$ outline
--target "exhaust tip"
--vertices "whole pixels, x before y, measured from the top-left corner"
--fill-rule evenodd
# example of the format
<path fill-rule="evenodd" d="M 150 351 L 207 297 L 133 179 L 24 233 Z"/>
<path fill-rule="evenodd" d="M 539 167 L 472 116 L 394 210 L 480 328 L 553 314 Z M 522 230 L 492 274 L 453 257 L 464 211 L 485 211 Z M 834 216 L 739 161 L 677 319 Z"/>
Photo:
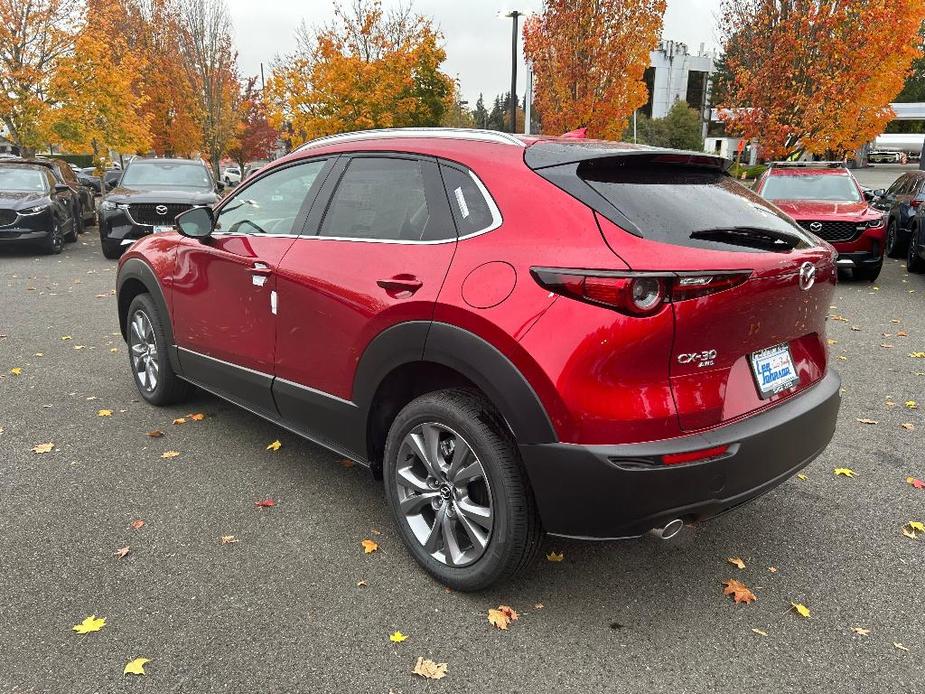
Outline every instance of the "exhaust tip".
<path fill-rule="evenodd" d="M 683 520 L 679 519 L 675 519 L 670 521 L 661 528 L 653 528 L 649 533 L 663 540 L 668 540 L 680 533 L 684 526 Z"/>

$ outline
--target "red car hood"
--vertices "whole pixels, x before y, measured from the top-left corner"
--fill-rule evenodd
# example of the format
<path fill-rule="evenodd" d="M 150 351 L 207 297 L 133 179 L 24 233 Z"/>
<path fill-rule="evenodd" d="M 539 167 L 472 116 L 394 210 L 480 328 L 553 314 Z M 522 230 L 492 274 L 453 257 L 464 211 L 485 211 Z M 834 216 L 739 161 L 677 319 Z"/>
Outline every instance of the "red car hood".
<path fill-rule="evenodd" d="M 867 201 L 848 202 L 813 201 L 805 200 L 776 200 L 772 203 L 795 219 L 823 220 L 830 219 L 858 218 L 865 216 L 869 209 Z"/>

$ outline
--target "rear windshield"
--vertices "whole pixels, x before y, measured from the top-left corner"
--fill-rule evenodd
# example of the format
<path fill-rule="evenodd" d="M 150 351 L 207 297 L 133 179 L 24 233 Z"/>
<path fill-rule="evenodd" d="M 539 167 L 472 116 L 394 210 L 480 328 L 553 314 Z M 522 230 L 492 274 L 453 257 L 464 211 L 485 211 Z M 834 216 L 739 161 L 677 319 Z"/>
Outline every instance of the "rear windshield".
<path fill-rule="evenodd" d="M 807 174 L 768 176 L 761 191 L 764 198 L 771 200 L 801 200 L 847 202 L 858 202 L 861 198 L 858 188 L 849 176 L 845 175 L 821 174 L 817 175 Z"/>
<path fill-rule="evenodd" d="M 760 239 L 762 230 L 769 232 L 766 238 L 782 237 L 794 239 L 793 247 L 801 248 L 813 245 L 811 238 L 797 225 L 775 207 L 719 170 L 646 163 L 642 165 L 614 165 L 592 160 L 580 164 L 577 171 L 579 177 L 618 210 L 636 229 L 627 229 L 649 239 L 680 245 L 742 251 L 743 241 Z M 775 244 L 757 242 L 752 250 Z M 624 227 L 620 220 L 612 220 Z"/>

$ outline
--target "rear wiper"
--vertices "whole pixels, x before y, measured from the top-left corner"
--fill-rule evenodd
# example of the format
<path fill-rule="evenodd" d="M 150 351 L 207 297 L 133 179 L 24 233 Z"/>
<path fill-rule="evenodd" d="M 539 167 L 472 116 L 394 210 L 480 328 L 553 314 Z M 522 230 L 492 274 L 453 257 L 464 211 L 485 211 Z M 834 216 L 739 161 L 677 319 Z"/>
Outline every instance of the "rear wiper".
<path fill-rule="evenodd" d="M 802 238 L 796 235 L 781 231 L 749 226 L 734 226 L 732 227 L 719 227 L 693 231 L 689 237 L 693 239 L 712 239 L 721 240 L 729 243 L 753 247 L 765 247 L 784 248 L 791 249 L 803 242 Z"/>

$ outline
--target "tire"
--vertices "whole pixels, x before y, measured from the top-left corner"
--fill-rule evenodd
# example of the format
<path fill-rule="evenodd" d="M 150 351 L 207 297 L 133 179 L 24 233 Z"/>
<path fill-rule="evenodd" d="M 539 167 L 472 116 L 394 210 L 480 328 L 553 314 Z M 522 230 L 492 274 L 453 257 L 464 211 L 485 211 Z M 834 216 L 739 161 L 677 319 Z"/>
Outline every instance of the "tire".
<path fill-rule="evenodd" d="M 904 250 L 898 237 L 898 229 L 895 221 L 891 221 L 888 228 L 885 250 L 885 255 L 890 258 L 899 258 L 903 257 Z"/>
<path fill-rule="evenodd" d="M 79 234 L 83 233 L 83 224 L 82 217 L 79 213 L 74 219 L 72 223 L 71 231 L 64 236 L 65 242 L 73 243 L 77 241 Z"/>
<path fill-rule="evenodd" d="M 58 224 L 54 224 L 50 234 L 48 236 L 41 244 L 42 253 L 49 255 L 61 254 L 64 246 L 64 237 Z"/>
<path fill-rule="evenodd" d="M 859 268 L 855 268 L 853 271 L 854 275 L 854 279 L 862 281 L 873 282 L 878 278 L 881 272 L 883 263 L 881 262 L 876 265 Z"/>
<path fill-rule="evenodd" d="M 119 244 L 104 240 L 102 240 L 101 243 L 102 252 L 105 258 L 113 260 L 119 259 L 123 253 L 123 247 Z"/>
<path fill-rule="evenodd" d="M 916 236 L 915 232 L 910 239 L 909 245 L 907 251 L 907 272 L 914 274 L 920 274 L 925 273 L 925 262 L 919 254 L 917 250 Z"/>
<path fill-rule="evenodd" d="M 403 408 L 390 427 L 385 449 L 383 475 L 387 500 L 404 541 L 415 560 L 438 581 L 457 591 L 479 591 L 518 572 L 535 559 L 543 536 L 532 493 L 513 439 L 492 405 L 479 393 L 464 388 L 423 394 Z M 428 472 L 415 441 L 434 441 L 432 458 L 436 458 L 441 477 Z M 475 456 L 461 468 L 469 474 L 452 471 L 456 452 L 469 450 Z M 433 535 L 439 519 L 445 519 L 448 532 Z M 434 541 L 430 548 L 424 546 L 431 535 Z M 486 509 L 491 520 L 486 529 Z"/>
<path fill-rule="evenodd" d="M 189 396 L 193 386 L 178 377 L 171 366 L 168 354 L 168 346 L 163 327 L 163 320 L 149 294 L 140 294 L 134 298 L 129 307 L 126 320 L 128 353 L 129 364 L 136 387 L 143 398 L 152 405 L 164 406 L 185 401 Z"/>

